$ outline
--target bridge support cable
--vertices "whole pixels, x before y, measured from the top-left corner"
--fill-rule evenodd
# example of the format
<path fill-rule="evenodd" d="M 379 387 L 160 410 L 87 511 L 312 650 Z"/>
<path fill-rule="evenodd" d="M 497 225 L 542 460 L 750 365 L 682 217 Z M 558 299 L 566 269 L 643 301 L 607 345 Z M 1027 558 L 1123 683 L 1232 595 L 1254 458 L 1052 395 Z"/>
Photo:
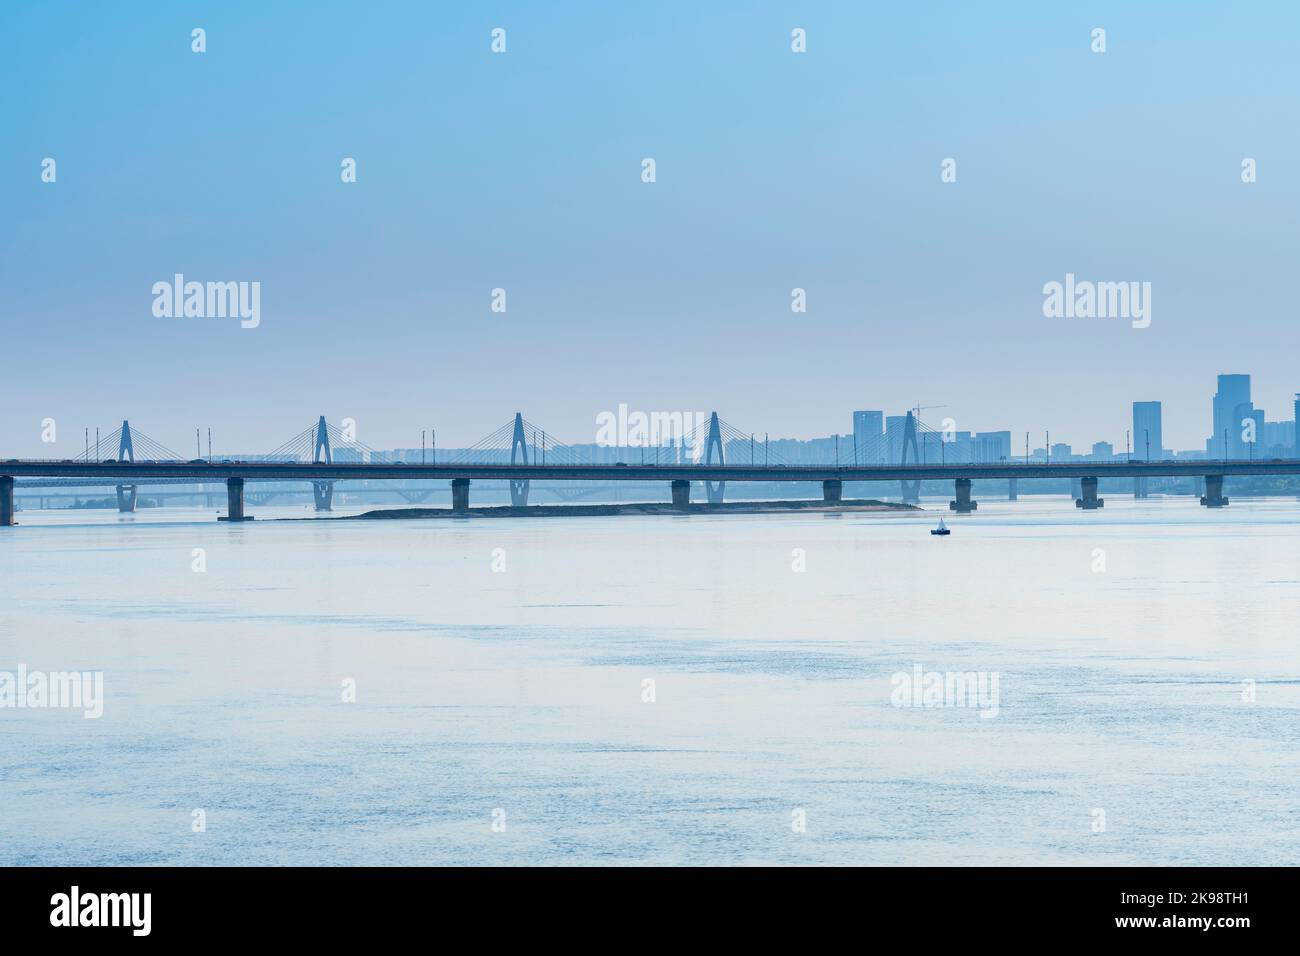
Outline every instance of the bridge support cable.
<path fill-rule="evenodd" d="M 102 461 L 131 462 L 143 461 L 150 462 L 178 462 L 184 460 L 179 454 L 130 426 L 128 419 L 123 421 L 121 426 L 109 435 L 98 440 L 93 450 L 88 448 L 74 460 L 81 462 Z M 122 483 L 115 486 L 118 509 L 123 513 L 133 513 L 136 509 L 138 498 L 138 483 Z M 111 449 L 115 449 L 113 458 L 105 458 Z"/>
<path fill-rule="evenodd" d="M 468 447 L 452 451 L 446 463 L 456 465 L 503 464 L 529 466 L 573 466 L 602 464 L 599 452 L 605 451 L 594 444 L 587 446 L 572 446 L 557 440 L 551 432 L 517 412 L 514 418 Z M 531 478 L 507 478 L 512 507 L 527 506 L 531 490 Z M 592 486 L 596 483 L 583 481 L 582 486 Z"/>
<path fill-rule="evenodd" d="M 271 451 L 259 456 L 255 460 L 262 462 L 310 462 L 314 463 L 347 461 L 360 463 L 368 461 L 380 462 L 385 458 L 380 452 L 357 440 L 353 434 L 327 422 L 323 416 Z"/>
<path fill-rule="evenodd" d="M 296 434 L 276 448 L 257 458 L 259 462 L 330 464 L 340 461 L 362 463 L 368 461 L 379 463 L 385 457 L 369 446 L 356 440 L 353 434 L 327 422 L 322 414 L 316 422 Z M 311 483 L 314 507 L 317 512 L 331 512 L 335 479 L 313 479 Z M 255 500 L 261 503 L 267 499 L 260 494 Z"/>
<path fill-rule="evenodd" d="M 311 460 L 313 443 L 316 433 L 317 425 L 312 425 L 300 432 L 276 448 L 260 456 L 261 461 L 272 462 L 295 462 Z"/>
<path fill-rule="evenodd" d="M 185 460 L 180 454 L 170 449 L 123 421 L 122 426 L 105 436 L 73 459 L 78 463 L 125 460 L 147 462 L 177 462 Z M 129 457 L 124 460 L 121 456 L 125 447 L 129 452 Z"/>
<path fill-rule="evenodd" d="M 757 432 L 746 432 L 723 419 L 714 410 L 706 422 L 699 422 L 692 431 L 681 438 L 679 445 L 683 452 L 681 464 L 692 464 L 700 466 L 742 466 L 747 464 L 757 467 L 789 467 L 790 463 L 777 451 L 773 450 L 766 436 L 759 442 Z M 721 504 L 725 499 L 725 480 L 716 481 L 703 480 L 708 504 Z"/>

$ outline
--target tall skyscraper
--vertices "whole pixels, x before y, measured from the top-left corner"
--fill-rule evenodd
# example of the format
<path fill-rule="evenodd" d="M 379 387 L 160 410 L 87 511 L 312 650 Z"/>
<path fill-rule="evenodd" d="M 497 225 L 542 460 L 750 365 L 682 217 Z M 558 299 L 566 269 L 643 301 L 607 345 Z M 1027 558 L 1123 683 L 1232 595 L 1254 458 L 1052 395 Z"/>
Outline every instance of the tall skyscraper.
<path fill-rule="evenodd" d="M 887 416 L 885 420 L 885 459 L 887 463 L 892 464 L 900 463 L 904 445 L 907 416 Z"/>
<path fill-rule="evenodd" d="M 884 424 L 884 412 L 876 410 L 861 410 L 853 412 L 853 434 L 857 463 L 864 465 L 882 464 L 885 459 L 883 428 Z"/>
<path fill-rule="evenodd" d="M 1212 403 L 1213 432 L 1207 442 L 1207 454 L 1212 458 L 1242 458 L 1241 425 L 1236 413 L 1241 405 L 1252 407 L 1250 395 L 1250 376 L 1246 374 L 1222 374 L 1217 377 L 1218 388 Z"/>
<path fill-rule="evenodd" d="M 1293 452 L 1294 457 L 1300 458 L 1300 393 L 1296 393 L 1293 405 L 1295 440 L 1294 439 L 1295 449 Z"/>
<path fill-rule="evenodd" d="M 974 450 L 972 459 L 977 462 L 992 463 L 1008 460 L 1012 457 L 1011 440 L 1011 431 L 977 432 L 973 437 L 972 442 Z"/>
<path fill-rule="evenodd" d="M 1163 459 L 1162 414 L 1161 402 L 1157 401 L 1133 402 L 1132 411 L 1133 417 L 1132 440 L 1133 449 L 1132 458 L 1136 460 L 1148 460 L 1157 461 Z"/>
<path fill-rule="evenodd" d="M 1263 410 L 1255 408 L 1250 401 L 1234 407 L 1235 430 L 1230 431 L 1228 444 L 1234 458 L 1256 457 L 1263 431 L 1264 419 Z"/>

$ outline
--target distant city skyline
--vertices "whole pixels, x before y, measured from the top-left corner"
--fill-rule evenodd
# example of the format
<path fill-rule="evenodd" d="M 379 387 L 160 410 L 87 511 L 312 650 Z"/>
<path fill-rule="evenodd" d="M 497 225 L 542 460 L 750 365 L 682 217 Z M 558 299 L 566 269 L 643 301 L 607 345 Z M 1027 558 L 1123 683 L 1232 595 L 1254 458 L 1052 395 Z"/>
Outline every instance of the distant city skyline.
<path fill-rule="evenodd" d="M 1300 457 L 1296 444 L 1296 419 L 1269 420 L 1252 402 L 1252 377 L 1245 373 L 1219 373 L 1207 418 L 1213 432 L 1199 447 L 1174 448 L 1163 439 L 1164 402 L 1157 400 L 1131 402 L 1132 418 L 1121 439 L 1094 437 L 1078 442 L 1050 440 L 1050 457 L 1054 460 L 1073 456 L 1102 461 L 1117 458 L 1158 460 L 1163 457 L 1247 458 L 1253 456 Z M 917 408 L 905 408 L 893 415 L 886 409 L 852 409 L 847 432 L 834 428 L 822 434 L 783 435 L 764 430 L 753 433 L 757 441 L 817 445 L 845 439 L 845 447 L 836 451 L 846 463 L 870 464 L 900 461 L 908 414 L 918 422 L 918 451 L 922 462 L 939 460 L 991 462 L 1006 458 L 1048 458 L 1049 428 L 1040 433 L 995 428 L 975 429 L 958 427 L 958 419 L 946 413 L 949 406 L 942 406 L 928 418 L 919 416 Z M 122 425 L 120 421 L 103 426 L 74 428 L 71 442 L 65 424 L 46 420 L 39 424 L 47 435 L 63 430 L 61 455 L 50 454 L 60 442 L 38 442 L 35 452 L 24 456 L 39 458 L 79 456 L 92 446 L 96 456 L 116 454 L 104 442 Z M 599 425 L 615 413 L 604 410 L 595 417 L 591 433 L 548 431 L 543 437 L 567 446 L 622 447 L 663 447 L 680 443 L 681 431 L 659 435 L 653 430 L 644 430 L 640 437 L 627 442 L 625 435 L 612 442 Z M 424 448 L 465 449 L 484 436 L 468 441 L 438 441 L 436 428 L 421 429 L 419 441 L 373 445 L 358 438 L 359 445 L 387 454 Z M 223 456 L 235 453 L 251 458 L 268 454 L 272 449 L 256 449 L 237 435 L 229 437 L 218 434 L 212 447 Z M 198 427 L 179 443 L 168 446 L 183 458 L 191 440 L 198 458 L 208 454 L 208 442 L 214 440 L 206 428 Z M 619 410 L 620 416 L 671 417 L 702 422 L 707 414 L 630 410 L 624 404 Z M 1245 419 L 1254 422 L 1254 442 L 1245 440 Z M 1294 393 L 1290 412 L 1300 414 L 1300 393 Z M 355 432 L 357 422 L 344 419 L 347 428 Z M 133 428 L 143 431 L 140 419 L 136 417 Z M 16 455 L 15 451 L 0 449 L 0 455 Z"/>
<path fill-rule="evenodd" d="M 1159 460 L 1168 458 L 1231 458 L 1298 457 L 1295 420 L 1267 421 L 1250 400 L 1250 375 L 1231 372 L 1217 376 L 1218 390 L 1211 401 L 1211 427 L 1222 425 L 1221 408 L 1231 407 L 1236 415 L 1249 415 L 1256 425 L 1255 441 L 1244 441 L 1242 418 L 1226 444 L 1210 435 L 1202 448 L 1172 448 L 1163 441 L 1163 402 L 1133 401 L 1131 424 L 1120 441 L 1099 439 L 1077 445 L 1068 441 L 1047 441 L 1050 431 L 1038 436 L 1005 429 L 985 430 L 943 429 L 956 420 L 921 419 L 910 408 L 895 416 L 882 409 L 852 410 L 850 431 L 798 437 L 761 432 L 749 438 L 724 439 L 729 456 L 769 445 L 776 458 L 791 464 L 837 460 L 846 465 L 896 463 L 902 461 L 908 414 L 913 414 L 917 429 L 915 454 L 907 460 L 992 463 L 1003 460 Z M 687 460 L 687 449 L 701 450 L 705 415 L 697 412 L 695 435 L 669 430 L 666 437 L 649 428 L 630 440 L 624 434 L 612 441 L 598 430 L 594 438 L 583 436 L 574 439 L 548 432 L 541 435 L 541 444 L 563 445 L 594 462 L 621 460 L 628 449 L 676 448 L 674 461 Z M 438 445 L 434 432 L 425 431 L 419 444 L 399 444 L 372 449 L 364 443 L 336 445 L 335 461 L 362 460 L 436 461 L 439 447 L 444 457 L 465 450 L 471 445 Z M 240 447 L 220 451 L 251 460 L 268 454 Z M 95 456 L 114 453 L 112 447 L 96 445 Z M 525 436 L 529 445 L 538 445 L 536 431 Z M 638 413 L 625 407 L 619 410 L 624 417 Z M 203 457 L 202 436 L 195 453 Z M 1300 409 L 1299 394 L 1291 407 Z"/>

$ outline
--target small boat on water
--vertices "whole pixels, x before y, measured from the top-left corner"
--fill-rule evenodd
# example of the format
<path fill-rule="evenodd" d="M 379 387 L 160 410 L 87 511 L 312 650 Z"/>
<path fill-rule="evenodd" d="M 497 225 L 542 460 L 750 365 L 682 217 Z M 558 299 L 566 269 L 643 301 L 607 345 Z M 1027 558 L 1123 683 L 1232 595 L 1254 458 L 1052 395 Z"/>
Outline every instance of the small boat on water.
<path fill-rule="evenodd" d="M 930 531 L 931 535 L 945 536 L 951 534 L 951 531 L 945 525 L 942 519 L 941 519 L 937 528 Z"/>

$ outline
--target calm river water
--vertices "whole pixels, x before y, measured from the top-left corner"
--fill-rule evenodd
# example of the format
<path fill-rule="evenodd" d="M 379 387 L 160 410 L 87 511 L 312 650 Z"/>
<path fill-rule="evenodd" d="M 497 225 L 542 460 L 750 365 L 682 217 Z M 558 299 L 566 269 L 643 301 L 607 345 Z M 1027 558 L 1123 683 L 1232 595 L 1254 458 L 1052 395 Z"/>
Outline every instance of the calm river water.
<path fill-rule="evenodd" d="M 22 512 L 20 527 L 0 530 L 0 671 L 103 671 L 103 716 L 88 720 L 79 709 L 0 707 L 0 864 L 751 864 L 1300 864 L 1300 502 L 1238 499 L 1213 512 L 1188 499 L 1108 500 L 1104 511 L 1082 514 L 1065 497 L 982 502 L 975 516 L 949 517 L 945 502 L 926 501 L 927 513 L 382 521 L 264 520 L 309 514 L 304 508 L 258 509 L 259 521 L 231 527 L 200 511 Z M 997 676 L 997 706 L 897 706 L 896 678 L 916 671 Z M 947 539 L 929 536 L 940 510 L 955 532 Z"/>

